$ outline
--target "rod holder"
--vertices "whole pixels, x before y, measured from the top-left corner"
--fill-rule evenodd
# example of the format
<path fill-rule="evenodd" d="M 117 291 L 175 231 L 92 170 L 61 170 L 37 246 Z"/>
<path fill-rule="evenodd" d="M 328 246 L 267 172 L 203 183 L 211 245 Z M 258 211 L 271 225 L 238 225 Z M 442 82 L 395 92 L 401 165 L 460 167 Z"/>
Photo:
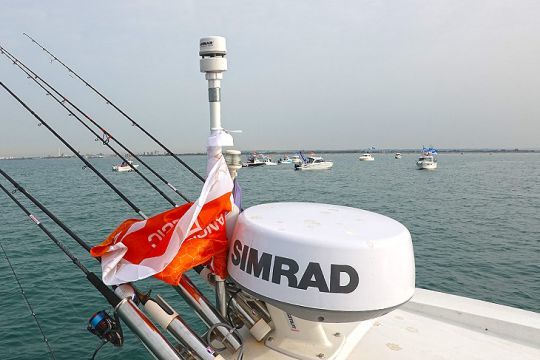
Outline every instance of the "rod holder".
<path fill-rule="evenodd" d="M 166 330 L 186 348 L 186 352 L 194 358 L 204 360 L 213 360 L 221 358 L 212 347 L 208 345 L 188 326 L 182 318 L 159 294 L 155 299 L 150 299 L 144 304 L 145 309 L 156 322 L 161 327 Z"/>
<path fill-rule="evenodd" d="M 124 298 L 115 308 L 116 313 L 131 330 L 143 343 L 148 350 L 155 357 L 160 360 L 182 360 L 182 358 L 169 342 L 139 308 L 128 298 Z"/>
<path fill-rule="evenodd" d="M 186 275 L 181 277 L 179 285 L 174 288 L 195 311 L 204 323 L 210 328 L 216 325 L 228 322 L 219 314 L 219 313 L 216 309 L 202 293 L 197 288 Z M 220 341 L 232 352 L 236 352 L 241 346 L 238 340 L 226 329 L 220 326 L 216 329 L 215 333 L 220 337 Z"/>

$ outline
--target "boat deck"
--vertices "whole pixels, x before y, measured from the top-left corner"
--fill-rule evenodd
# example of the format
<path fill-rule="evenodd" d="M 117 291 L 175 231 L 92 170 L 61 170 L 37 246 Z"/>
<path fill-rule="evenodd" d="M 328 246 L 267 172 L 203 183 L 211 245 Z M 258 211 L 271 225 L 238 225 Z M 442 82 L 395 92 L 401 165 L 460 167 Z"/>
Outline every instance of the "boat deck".
<path fill-rule="evenodd" d="M 491 359 L 502 359 L 540 360 L 540 314 L 468 298 L 421 289 L 417 289 L 414 298 L 402 307 L 373 321 L 371 326 L 354 348 L 348 350 L 345 344 L 339 356 L 319 356 L 323 351 L 312 351 L 313 356 L 301 357 L 305 359 L 390 359 Z M 262 344 L 257 343 L 252 337 L 246 334 L 246 348 L 244 352 L 244 359 L 293 359 L 288 356 L 272 350 Z M 355 336 L 351 331 L 351 324 L 328 324 L 334 330 L 340 328 L 343 334 L 350 334 L 348 343 L 355 343 L 353 337 L 361 337 L 361 333 Z"/>

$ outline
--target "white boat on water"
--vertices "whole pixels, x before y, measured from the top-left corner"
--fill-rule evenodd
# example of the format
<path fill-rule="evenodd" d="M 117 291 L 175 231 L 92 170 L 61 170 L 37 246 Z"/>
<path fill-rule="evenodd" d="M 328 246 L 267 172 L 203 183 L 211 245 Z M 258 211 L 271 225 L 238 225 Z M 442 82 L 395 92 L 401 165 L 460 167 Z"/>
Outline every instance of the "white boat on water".
<path fill-rule="evenodd" d="M 301 164 L 303 162 L 300 156 L 301 155 L 294 155 L 290 158 L 292 159 L 292 163 L 296 165 L 297 164 Z"/>
<path fill-rule="evenodd" d="M 263 161 L 264 165 L 271 166 L 276 166 L 277 164 L 277 163 L 272 161 L 271 157 L 264 155 L 262 155 L 262 163 Z"/>
<path fill-rule="evenodd" d="M 293 163 L 293 159 L 289 158 L 286 154 L 283 159 L 278 160 L 279 165 L 280 164 L 291 164 Z"/>
<path fill-rule="evenodd" d="M 265 164 L 256 153 L 252 153 L 254 154 L 249 155 L 246 162 L 242 164 L 242 167 L 256 167 L 265 165 Z"/>
<path fill-rule="evenodd" d="M 437 161 L 431 153 L 426 153 L 419 157 L 419 158 L 416 163 L 418 169 L 423 170 L 433 170 L 437 168 Z"/>
<path fill-rule="evenodd" d="M 140 166 L 137 164 L 133 164 L 133 161 L 128 161 L 128 163 L 124 162 L 120 163 L 122 164 L 114 165 L 112 168 L 113 171 L 120 172 L 130 172 L 135 170 L 132 168 L 137 168 Z"/>
<path fill-rule="evenodd" d="M 374 161 L 375 159 L 372 154 L 368 153 L 363 153 L 359 158 L 360 161 Z"/>
<path fill-rule="evenodd" d="M 394 158 L 396 159 L 400 159 L 402 158 L 402 154 L 398 152 L 399 153 L 395 153 Z"/>
<path fill-rule="evenodd" d="M 300 170 L 304 171 L 313 170 L 324 170 L 329 169 L 333 166 L 333 162 L 329 161 L 325 161 L 322 157 L 314 156 L 310 156 L 307 158 L 307 162 L 298 164 L 295 164 L 295 170 Z"/>

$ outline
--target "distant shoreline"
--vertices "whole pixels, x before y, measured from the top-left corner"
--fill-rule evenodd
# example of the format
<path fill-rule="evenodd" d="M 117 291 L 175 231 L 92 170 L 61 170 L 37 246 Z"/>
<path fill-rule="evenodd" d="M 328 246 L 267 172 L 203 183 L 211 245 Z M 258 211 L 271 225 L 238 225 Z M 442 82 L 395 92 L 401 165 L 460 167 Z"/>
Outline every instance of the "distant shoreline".
<path fill-rule="evenodd" d="M 526 149 L 439 149 L 437 153 L 441 154 L 446 153 L 450 154 L 455 153 L 525 153 L 539 153 L 540 150 Z M 350 149 L 337 150 L 312 149 L 308 150 L 301 150 L 305 153 L 332 154 L 366 153 L 366 150 Z M 63 159 L 76 158 L 72 155 L 70 156 L 24 156 L 20 157 L 14 156 L 0 156 L 0 160 L 20 160 L 43 159 Z M 277 155 L 294 154 L 298 152 L 298 150 L 242 150 L 242 154 L 245 155 L 255 152 L 264 154 Z M 368 152 L 379 154 L 392 154 L 398 152 L 403 154 L 408 153 L 420 153 L 420 150 L 416 149 L 375 149 Z M 189 152 L 185 153 L 177 153 L 176 155 L 182 156 L 205 155 L 207 154 L 203 152 Z M 136 155 L 142 157 L 146 157 L 167 156 L 167 154 L 146 154 L 142 153 Z M 118 157 L 115 155 L 111 154 L 109 155 L 104 155 L 104 157 Z M 89 157 L 92 158 L 91 154 Z"/>

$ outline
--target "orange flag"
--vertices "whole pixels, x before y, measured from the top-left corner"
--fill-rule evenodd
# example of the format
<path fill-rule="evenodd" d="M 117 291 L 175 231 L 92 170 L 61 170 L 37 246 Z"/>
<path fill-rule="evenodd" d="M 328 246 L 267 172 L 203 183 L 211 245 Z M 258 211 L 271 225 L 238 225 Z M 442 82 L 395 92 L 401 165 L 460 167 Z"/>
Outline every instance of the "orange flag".
<path fill-rule="evenodd" d="M 152 275 L 170 284 L 177 285 L 183 273 L 198 265 L 209 263 L 216 274 L 223 278 L 227 277 L 226 266 L 227 241 L 225 216 L 232 210 L 231 192 L 233 185 L 224 160 L 221 158 L 211 170 L 198 200 L 164 212 L 145 220 L 129 219 L 125 221 L 102 243 L 91 249 L 91 255 L 102 259 L 103 281 L 109 285 L 114 285 L 146 278 Z"/>

